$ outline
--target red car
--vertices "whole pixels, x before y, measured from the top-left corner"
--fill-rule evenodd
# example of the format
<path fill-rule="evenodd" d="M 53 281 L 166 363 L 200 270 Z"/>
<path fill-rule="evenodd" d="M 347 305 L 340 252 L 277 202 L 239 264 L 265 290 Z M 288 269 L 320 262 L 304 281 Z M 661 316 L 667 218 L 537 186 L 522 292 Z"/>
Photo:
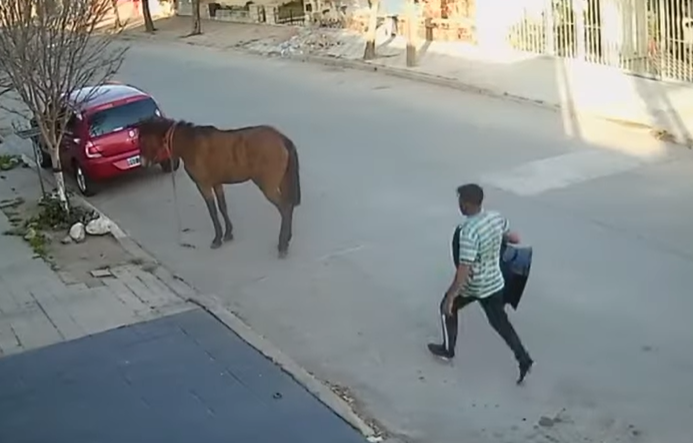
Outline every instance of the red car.
<path fill-rule="evenodd" d="M 94 195 L 100 183 L 104 181 L 141 167 L 140 154 L 136 124 L 143 119 L 156 115 L 162 115 L 158 105 L 150 95 L 139 89 L 129 85 L 111 83 L 100 86 L 88 87 L 73 92 L 61 106 L 72 113 L 62 140 L 60 156 L 63 167 L 73 174 L 78 188 L 81 193 L 88 196 Z M 39 137 L 34 137 L 34 144 L 41 166 L 45 168 L 51 168 L 51 157 L 44 144 L 40 142 Z M 171 162 L 167 155 L 158 159 L 161 167 L 166 173 L 177 170 L 180 164 L 179 160 Z"/>

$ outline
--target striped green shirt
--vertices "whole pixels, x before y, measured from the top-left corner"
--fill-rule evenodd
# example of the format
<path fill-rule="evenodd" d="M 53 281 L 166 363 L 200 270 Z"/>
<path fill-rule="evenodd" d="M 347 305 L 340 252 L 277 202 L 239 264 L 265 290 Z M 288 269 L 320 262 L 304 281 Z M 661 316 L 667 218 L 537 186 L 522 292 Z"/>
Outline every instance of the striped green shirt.
<path fill-rule="evenodd" d="M 481 210 L 483 211 L 467 218 L 461 225 L 459 255 L 459 262 L 471 264 L 471 273 L 466 284 L 463 289 L 461 295 L 468 297 L 485 298 L 499 291 L 504 288 L 504 281 L 500 267 L 500 249 L 503 236 L 509 231 L 509 221 L 497 212 Z"/>

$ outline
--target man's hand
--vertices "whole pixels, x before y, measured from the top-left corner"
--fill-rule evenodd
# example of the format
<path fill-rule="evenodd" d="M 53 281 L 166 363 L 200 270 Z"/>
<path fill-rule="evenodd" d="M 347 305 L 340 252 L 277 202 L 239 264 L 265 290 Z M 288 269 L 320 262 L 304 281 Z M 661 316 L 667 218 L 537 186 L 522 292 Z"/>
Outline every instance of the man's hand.
<path fill-rule="evenodd" d="M 444 306 L 444 315 L 450 317 L 453 315 L 453 309 L 454 305 L 455 295 L 448 292 L 446 294 Z"/>
<path fill-rule="evenodd" d="M 450 316 L 451 316 L 453 312 L 454 301 L 465 285 L 470 274 L 471 269 L 468 263 L 460 263 L 455 274 L 455 276 L 449 288 L 446 292 L 444 308 L 444 314 Z"/>
<path fill-rule="evenodd" d="M 521 240 L 520 241 L 520 237 L 518 233 L 513 231 L 509 231 L 503 236 L 505 237 L 505 241 L 511 244 L 519 244 Z"/>

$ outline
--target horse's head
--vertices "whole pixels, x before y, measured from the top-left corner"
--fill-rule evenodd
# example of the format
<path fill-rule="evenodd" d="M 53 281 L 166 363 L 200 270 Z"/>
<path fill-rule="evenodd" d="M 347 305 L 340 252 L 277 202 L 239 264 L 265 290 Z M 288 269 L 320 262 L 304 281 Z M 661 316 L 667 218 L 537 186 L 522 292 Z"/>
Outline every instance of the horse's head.
<path fill-rule="evenodd" d="M 141 121 L 138 125 L 138 141 L 140 149 L 141 160 L 143 167 L 147 167 L 164 159 L 169 157 L 171 153 L 164 152 L 165 149 L 171 149 L 171 147 L 166 145 L 169 131 L 173 126 L 176 123 L 172 120 L 157 116 L 154 116 Z"/>

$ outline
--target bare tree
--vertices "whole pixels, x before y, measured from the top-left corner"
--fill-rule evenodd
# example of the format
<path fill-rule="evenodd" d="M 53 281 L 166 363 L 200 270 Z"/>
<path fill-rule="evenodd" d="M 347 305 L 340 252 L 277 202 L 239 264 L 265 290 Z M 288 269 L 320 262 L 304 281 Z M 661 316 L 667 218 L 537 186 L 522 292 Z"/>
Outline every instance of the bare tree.
<path fill-rule="evenodd" d="M 98 93 L 98 89 L 91 87 L 103 84 L 115 74 L 121 66 L 127 48 L 114 43 L 115 34 L 97 30 L 109 16 L 112 6 L 111 0 L 1 0 L 0 5 L 0 78 L 6 77 L 10 92 L 2 97 L 1 107 L 26 119 L 32 118 L 38 127 L 41 141 L 47 146 L 51 154 L 51 161 L 60 200 L 65 211 L 69 211 L 59 149 L 63 141 L 70 118 L 82 118 L 79 107 Z M 19 103 L 20 107 L 12 105 L 11 100 Z M 73 108 L 66 106 L 68 99 Z"/>
<path fill-rule="evenodd" d="M 114 26 L 115 29 L 118 30 L 124 27 L 123 23 L 122 23 L 119 11 L 118 4 L 118 0 L 111 0 L 112 7 L 114 15 L 115 15 Z"/>
<path fill-rule="evenodd" d="M 192 29 L 189 35 L 190 36 L 198 35 L 202 34 L 201 23 L 200 4 L 200 0 L 192 0 Z"/>
<path fill-rule="evenodd" d="M 364 60 L 371 60 L 376 58 L 376 41 L 377 19 L 380 4 L 380 0 L 369 0 L 369 4 L 370 10 L 368 27 L 367 29 L 366 44 L 363 56 Z"/>
<path fill-rule="evenodd" d="M 152 33 L 156 31 L 153 21 L 150 8 L 149 0 L 142 0 L 141 5 L 142 3 L 142 11 L 144 22 L 145 28 L 145 32 Z"/>
<path fill-rule="evenodd" d="M 418 22 L 419 18 L 416 12 L 416 7 L 415 0 L 407 0 L 406 9 L 406 37 L 407 41 L 406 48 L 406 67 L 413 67 L 417 64 L 416 41 L 418 33 Z"/>

